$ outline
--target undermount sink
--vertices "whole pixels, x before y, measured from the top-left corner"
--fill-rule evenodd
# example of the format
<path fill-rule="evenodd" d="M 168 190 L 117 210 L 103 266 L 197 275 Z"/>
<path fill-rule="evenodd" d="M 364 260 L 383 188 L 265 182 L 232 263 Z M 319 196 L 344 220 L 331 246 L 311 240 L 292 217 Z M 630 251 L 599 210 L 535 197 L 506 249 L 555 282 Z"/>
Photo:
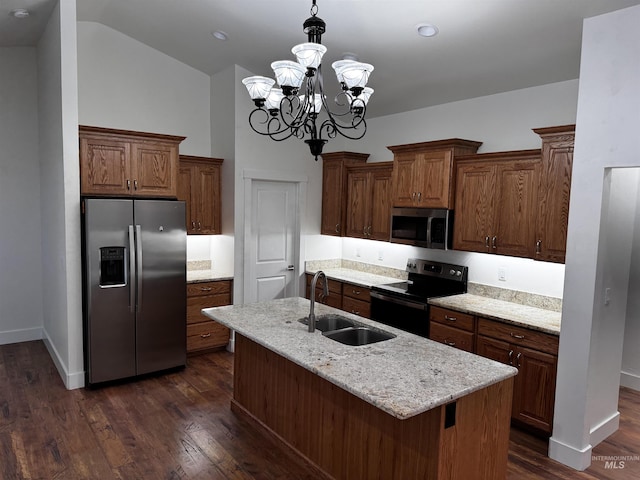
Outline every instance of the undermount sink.
<path fill-rule="evenodd" d="M 331 339 L 350 346 L 360 346 L 379 342 L 391 339 L 396 337 L 396 335 L 380 330 L 370 328 L 361 326 L 362 327 L 350 327 L 334 331 L 324 332 L 323 335 Z"/>
<path fill-rule="evenodd" d="M 343 329 L 348 327 L 361 326 L 357 322 L 337 314 L 326 314 L 316 316 L 316 323 L 315 328 L 323 332 Z M 303 324 L 308 325 L 308 316 L 298 320 Z"/>

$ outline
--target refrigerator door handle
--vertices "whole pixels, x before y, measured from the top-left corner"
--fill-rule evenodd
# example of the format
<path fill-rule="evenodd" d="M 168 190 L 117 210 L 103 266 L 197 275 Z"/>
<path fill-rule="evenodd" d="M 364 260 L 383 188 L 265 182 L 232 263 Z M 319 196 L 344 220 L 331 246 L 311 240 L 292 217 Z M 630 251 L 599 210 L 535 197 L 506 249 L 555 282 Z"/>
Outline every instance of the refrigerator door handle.
<path fill-rule="evenodd" d="M 136 312 L 135 311 L 135 307 L 136 303 L 135 298 L 136 290 L 135 292 L 136 281 L 135 283 L 136 276 L 135 253 L 135 240 L 134 229 L 133 225 L 128 225 L 129 239 L 129 308 L 132 313 Z"/>
<path fill-rule="evenodd" d="M 137 312 L 140 312 L 142 309 L 142 298 L 143 300 L 142 291 L 142 267 L 143 269 L 142 260 L 142 249 L 141 226 L 136 224 L 136 258 L 137 270 L 136 274 L 137 282 L 137 297 L 136 301 L 137 307 Z"/>

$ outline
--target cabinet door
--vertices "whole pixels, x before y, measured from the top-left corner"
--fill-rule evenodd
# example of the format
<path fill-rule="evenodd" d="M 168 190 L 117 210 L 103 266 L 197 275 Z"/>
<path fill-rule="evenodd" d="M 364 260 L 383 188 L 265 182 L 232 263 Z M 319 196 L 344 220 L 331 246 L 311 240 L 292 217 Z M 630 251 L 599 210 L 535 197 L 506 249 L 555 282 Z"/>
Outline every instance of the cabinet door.
<path fill-rule="evenodd" d="M 496 168 L 496 196 L 494 224 L 491 242 L 491 250 L 495 253 L 505 255 L 525 257 L 533 257 L 535 252 L 536 213 L 538 208 L 537 202 L 540 166 L 540 162 L 535 160 L 521 162 L 498 164 Z"/>
<path fill-rule="evenodd" d="M 187 233 L 191 234 L 191 233 L 195 232 L 195 224 L 193 210 L 195 208 L 194 203 L 192 200 L 192 179 L 193 169 L 185 165 L 181 165 L 178 172 L 177 193 L 178 200 L 186 201 L 186 209 L 185 207 L 186 215 L 185 222 Z"/>
<path fill-rule="evenodd" d="M 81 194 L 86 195 L 131 195 L 133 186 L 130 172 L 131 168 L 131 149 L 129 141 L 120 141 L 116 139 L 85 137 L 80 137 L 80 145 Z"/>
<path fill-rule="evenodd" d="M 481 356 L 497 361 L 504 364 L 511 365 L 513 351 L 509 343 L 504 341 L 499 340 L 481 335 L 478 335 L 476 342 L 476 353 Z"/>
<path fill-rule="evenodd" d="M 146 142 L 131 144 L 133 187 L 134 193 L 139 196 L 147 196 L 176 197 L 177 191 L 177 179 L 178 157 L 177 146 L 163 143 Z"/>
<path fill-rule="evenodd" d="M 567 135 L 555 141 L 543 142 L 542 156 L 543 160 L 538 205 L 537 245 L 535 258 L 540 260 L 564 263 L 565 259 L 569 204 L 573 153 L 573 135 Z"/>
<path fill-rule="evenodd" d="M 411 207 L 415 206 L 416 189 L 415 184 L 415 157 L 414 153 L 396 157 L 393 169 L 393 206 L 398 207 Z"/>
<path fill-rule="evenodd" d="M 197 198 L 194 200 L 198 214 L 196 218 L 196 223 L 197 233 L 202 234 L 221 234 L 220 218 L 221 214 L 220 195 L 220 168 L 217 166 L 198 166 L 197 173 L 195 178 L 197 187 L 195 190 Z"/>
<path fill-rule="evenodd" d="M 384 241 L 389 241 L 390 237 L 391 194 L 392 184 L 392 169 L 373 171 L 370 176 L 371 190 L 370 213 L 368 236 L 367 238 Z"/>
<path fill-rule="evenodd" d="M 481 252 L 488 252 L 490 248 L 490 237 L 493 221 L 495 176 L 495 165 L 475 163 L 471 164 L 458 165 L 457 172 L 454 232 L 453 249 Z"/>
<path fill-rule="evenodd" d="M 519 370 L 514 389 L 512 417 L 547 433 L 551 433 L 553 419 L 557 364 L 557 356 L 522 347 L 518 347 L 515 351 L 513 359 L 515 365 Z"/>
<path fill-rule="evenodd" d="M 432 321 L 430 324 L 430 329 L 429 338 L 435 341 L 463 350 L 470 352 L 474 351 L 474 333 L 455 328 L 454 328 Z"/>
<path fill-rule="evenodd" d="M 344 225 L 342 225 L 343 195 L 343 163 L 340 161 L 331 161 L 323 160 L 322 208 L 321 227 L 321 234 L 328 235 L 339 236 L 343 235 Z"/>
<path fill-rule="evenodd" d="M 369 216 L 371 192 L 369 182 L 369 172 L 363 171 L 350 171 L 347 176 L 347 197 L 348 201 L 347 210 L 347 222 L 346 235 L 351 237 L 362 238 L 368 238 Z"/>
<path fill-rule="evenodd" d="M 450 197 L 451 190 L 452 160 L 452 152 L 449 150 L 436 150 L 417 154 L 415 162 L 416 188 L 417 195 L 415 205 L 419 207 L 432 208 L 452 208 L 453 198 Z"/>

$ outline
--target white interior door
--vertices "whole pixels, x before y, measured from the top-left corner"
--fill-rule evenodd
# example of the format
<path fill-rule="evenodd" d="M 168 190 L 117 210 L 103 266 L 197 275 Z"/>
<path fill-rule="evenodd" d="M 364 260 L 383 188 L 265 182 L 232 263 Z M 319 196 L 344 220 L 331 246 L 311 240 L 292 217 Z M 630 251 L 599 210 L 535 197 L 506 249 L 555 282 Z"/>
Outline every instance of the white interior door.
<path fill-rule="evenodd" d="M 296 237 L 299 233 L 298 218 L 298 187 L 297 183 L 254 180 L 251 184 L 251 216 L 249 242 L 249 280 L 248 284 L 249 288 L 245 295 L 246 303 L 289 297 L 297 295 L 296 269 Z"/>

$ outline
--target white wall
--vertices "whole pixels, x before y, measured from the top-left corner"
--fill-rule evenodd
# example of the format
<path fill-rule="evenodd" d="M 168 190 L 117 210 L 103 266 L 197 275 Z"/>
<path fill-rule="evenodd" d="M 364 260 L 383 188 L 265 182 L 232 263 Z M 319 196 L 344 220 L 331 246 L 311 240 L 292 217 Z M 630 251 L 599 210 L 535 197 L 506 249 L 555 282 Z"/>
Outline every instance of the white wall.
<path fill-rule="evenodd" d="M 201 72 L 102 24 L 91 22 L 77 22 L 78 48 L 78 84 L 79 118 L 81 124 L 183 136 L 188 137 L 180 144 L 180 153 L 192 155 L 209 156 L 211 148 L 210 125 L 210 77 Z"/>
<path fill-rule="evenodd" d="M 624 342 L 621 379 L 621 385 L 629 387 L 640 391 L 640 340 L 640 227 L 640 215 L 636 214 L 640 211 L 640 189 L 639 187 L 636 203 L 636 211 L 634 228 L 632 253 L 630 265 L 630 273 L 627 304 L 627 311 L 624 335 Z"/>
<path fill-rule="evenodd" d="M 541 139 L 531 128 L 570 124 L 575 123 L 578 89 L 578 80 L 573 80 L 441 105 L 369 120 L 367 134 L 361 142 L 345 141 L 329 144 L 328 151 L 348 150 L 371 154 L 368 161 L 388 161 L 394 158 L 386 146 L 458 137 L 483 142 L 478 152 L 489 152 L 541 148 Z M 469 266 L 469 281 L 560 298 L 563 292 L 564 265 L 518 258 L 475 253 L 431 250 L 387 243 L 345 238 L 339 248 L 342 258 L 396 268 L 404 269 L 408 257 L 424 258 Z M 336 250 L 325 247 L 327 237 L 322 236 L 309 243 L 307 259 L 325 259 Z M 505 268 L 507 273 L 506 281 L 498 281 L 498 268 Z"/>
<path fill-rule="evenodd" d="M 0 309 L 0 344 L 41 339 L 43 325 L 40 209 L 40 181 L 38 151 L 38 102 L 36 49 L 32 47 L 0 48 L 0 144 L 0 253 Z"/>
<path fill-rule="evenodd" d="M 38 105 L 42 246 L 44 325 L 44 335 L 45 343 L 68 389 L 83 386 L 81 291 L 79 189 L 79 173 L 77 127 L 77 66 L 75 25 L 76 19 L 75 0 L 58 3 L 37 46 L 38 80 Z"/>
<path fill-rule="evenodd" d="M 617 274 L 606 269 L 607 265 L 622 265 L 630 260 L 631 254 L 626 245 L 627 241 L 608 236 L 606 230 L 610 197 L 608 167 L 640 167 L 640 157 L 637 146 L 637 133 L 640 129 L 640 42 L 640 6 L 584 20 L 579 97 L 569 219 L 561 334 L 553 435 L 550 440 L 549 453 L 551 457 L 579 469 L 584 469 L 590 464 L 592 447 L 617 428 L 617 412 L 618 390 L 611 385 L 611 378 L 619 378 L 621 340 L 625 322 L 620 320 L 627 306 L 628 271 Z M 609 305 L 605 306 L 605 288 L 611 288 Z M 612 242 L 619 242 L 621 250 L 612 253 Z M 635 206 L 636 191 L 632 191 L 629 200 Z"/>

